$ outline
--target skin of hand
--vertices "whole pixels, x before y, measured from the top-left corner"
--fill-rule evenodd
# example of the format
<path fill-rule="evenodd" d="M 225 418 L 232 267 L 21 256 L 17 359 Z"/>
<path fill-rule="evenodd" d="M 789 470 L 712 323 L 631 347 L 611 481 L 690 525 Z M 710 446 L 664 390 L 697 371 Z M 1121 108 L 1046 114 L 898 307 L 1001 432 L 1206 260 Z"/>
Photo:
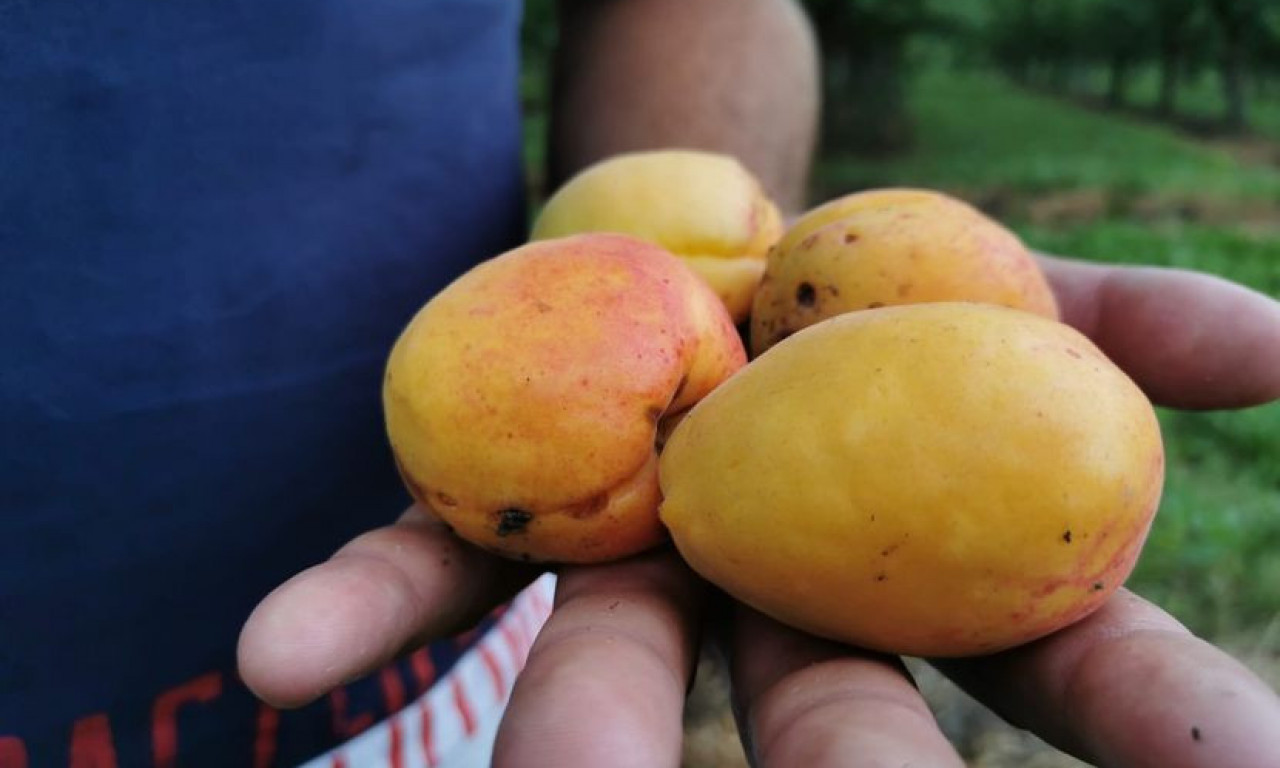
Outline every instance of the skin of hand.
<path fill-rule="evenodd" d="M 549 180 L 555 184 L 597 159 L 628 150 L 681 146 L 733 153 L 757 174 L 784 209 L 800 210 L 814 143 L 818 103 L 816 47 L 802 13 L 789 0 L 561 0 L 562 40 L 556 63 Z M 1162 611 L 1123 591 L 1095 615 L 1047 639 L 992 657 L 940 664 L 943 670 L 1008 719 L 1102 766 L 1280 766 L 1280 699 L 1238 663 L 1190 634 Z M 496 766 L 678 766 L 682 709 L 711 592 L 666 549 L 618 563 L 562 570 L 553 615 L 539 636 L 515 688 L 495 749 Z M 493 558 L 457 540 L 421 510 L 413 507 L 394 525 L 366 533 L 328 560 L 294 577 L 262 601 L 241 632 L 239 658 L 242 678 L 264 700 L 282 707 L 300 706 L 426 642 L 461 631 L 537 575 L 530 567 Z M 898 660 L 812 638 L 737 606 L 723 624 L 733 665 L 735 706 L 750 755 L 760 766 L 962 765 Z M 1043 263 L 1068 321 L 1088 334 L 1159 403 L 1186 408 L 1233 408 L 1280 398 L 1280 303 L 1216 278 L 1178 271 L 1086 265 L 1044 256 Z"/>
<path fill-rule="evenodd" d="M 1122 591 L 1097 613 L 1049 638 L 990 657 L 940 662 L 939 667 L 1008 720 L 1099 766 L 1268 768 L 1280 764 L 1280 698 L 1239 663 L 1188 632 L 1177 621 L 1140 598 Z M 708 590 L 668 549 L 618 563 L 562 570 L 553 613 L 528 656 L 496 744 L 495 765 L 679 765 L 682 704 L 695 663 Z M 360 536 L 328 561 L 294 577 L 265 599 L 244 627 L 239 648 L 242 678 L 265 700 L 281 706 L 298 706 L 428 640 L 464 628 L 535 575 L 524 566 L 497 560 L 462 543 L 415 507 L 395 525 Z M 899 661 L 804 635 L 738 606 L 729 629 L 736 709 L 749 751 L 761 766 L 888 765 L 962 766 Z M 1161 403 L 1183 407 L 1226 409 L 1280 399 L 1280 356 L 1258 351 L 1280 349 L 1280 303 L 1226 281 L 1184 271 L 1087 265 L 1046 257 L 1044 264 L 1070 322 L 1087 331 Z"/>
<path fill-rule="evenodd" d="M 800 209 L 815 143 L 818 109 L 817 47 L 806 17 L 795 0 L 558 0 L 560 39 L 555 55 L 548 177 L 553 187 L 595 161 L 623 152 L 674 147 L 709 150 L 734 155 L 759 178 L 775 201 L 787 210 Z M 461 631 L 537 575 L 527 567 L 496 561 L 460 543 L 417 508 L 409 510 L 396 525 L 365 534 L 341 549 L 329 562 L 300 574 L 263 601 L 243 631 L 240 656 L 246 681 L 267 700 L 285 706 L 303 704 L 411 646 Z M 335 620 L 320 627 L 311 611 L 324 600 L 332 600 Z M 369 626 L 386 628 L 383 632 L 366 632 Z"/>

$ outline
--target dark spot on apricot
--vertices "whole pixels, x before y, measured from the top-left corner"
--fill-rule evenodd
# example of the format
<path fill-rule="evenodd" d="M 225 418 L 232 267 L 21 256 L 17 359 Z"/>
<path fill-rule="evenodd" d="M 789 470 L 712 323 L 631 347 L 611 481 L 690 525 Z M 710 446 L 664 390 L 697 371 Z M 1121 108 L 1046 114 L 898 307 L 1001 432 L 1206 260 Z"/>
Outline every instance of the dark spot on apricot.
<path fill-rule="evenodd" d="M 833 296 L 839 296 L 840 294 L 838 287 L 834 285 L 828 285 L 827 289 L 831 294 Z"/>
<path fill-rule="evenodd" d="M 1104 589 L 1104 584 L 1101 582 L 1095 582 L 1092 586 L 1093 591 L 1100 591 Z"/>
<path fill-rule="evenodd" d="M 885 572 L 881 572 L 876 575 L 875 580 L 878 582 L 882 582 L 886 580 L 887 576 Z"/>
<path fill-rule="evenodd" d="M 1072 533 L 1070 529 L 1067 529 L 1062 535 L 1062 540 L 1069 545 L 1072 541 Z"/>
<path fill-rule="evenodd" d="M 812 247 L 816 243 L 818 236 L 816 233 L 810 235 L 803 239 L 801 244 L 801 248 L 807 249 Z"/>
<path fill-rule="evenodd" d="M 844 235 L 843 239 L 845 244 L 851 244 L 857 241 L 859 237 L 856 233 L 852 232 L 848 232 Z"/>
<path fill-rule="evenodd" d="M 1195 741 L 1201 741 L 1202 737 L 1202 734 L 1200 730 L 1197 726 L 1192 726 L 1190 731 L 1192 739 Z"/>
<path fill-rule="evenodd" d="M 547 313 L 552 311 L 553 307 L 541 300 L 536 300 L 535 306 L 539 313 Z"/>
<path fill-rule="evenodd" d="M 620 605 L 620 601 L 615 600 L 608 606 L 607 610 L 612 611 L 616 609 Z"/>
<path fill-rule="evenodd" d="M 517 508 L 508 508 L 500 511 L 498 524 L 495 530 L 496 536 L 504 537 L 514 534 L 524 532 L 534 515 L 529 511 Z"/>
<path fill-rule="evenodd" d="M 796 300 L 799 305 L 806 307 L 812 307 L 816 300 L 816 291 L 813 285 L 807 282 L 803 282 L 798 285 L 796 292 Z"/>
<path fill-rule="evenodd" d="M 872 302 L 867 305 L 867 309 L 874 309 L 883 307 L 886 305 L 882 302 Z"/>

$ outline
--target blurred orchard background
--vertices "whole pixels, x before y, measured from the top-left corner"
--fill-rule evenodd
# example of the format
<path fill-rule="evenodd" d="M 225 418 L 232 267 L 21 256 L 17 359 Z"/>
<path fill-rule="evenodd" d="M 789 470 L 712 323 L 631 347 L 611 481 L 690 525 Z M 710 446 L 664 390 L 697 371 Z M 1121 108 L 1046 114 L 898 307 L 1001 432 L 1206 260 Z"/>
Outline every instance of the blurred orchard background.
<path fill-rule="evenodd" d="M 817 202 L 867 186 L 912 185 L 944 189 L 965 198 L 1011 226 L 1035 249 L 1092 260 L 1174 266 L 1215 273 L 1280 298 L 1280 0 L 805 0 L 823 51 L 824 117 L 810 200 Z M 1238 412 L 1160 412 L 1168 456 L 1165 497 L 1131 586 L 1280 686 L 1280 403 Z M 911 664 L 945 728 L 972 766 L 1081 766 L 998 720 L 924 666 Z M 547 61 L 556 41 L 554 0 L 530 0 L 525 7 L 523 94 L 531 184 L 541 179 L 548 91 Z M 722 669 L 706 664 L 690 711 L 686 766 L 744 766 L 723 700 Z"/>

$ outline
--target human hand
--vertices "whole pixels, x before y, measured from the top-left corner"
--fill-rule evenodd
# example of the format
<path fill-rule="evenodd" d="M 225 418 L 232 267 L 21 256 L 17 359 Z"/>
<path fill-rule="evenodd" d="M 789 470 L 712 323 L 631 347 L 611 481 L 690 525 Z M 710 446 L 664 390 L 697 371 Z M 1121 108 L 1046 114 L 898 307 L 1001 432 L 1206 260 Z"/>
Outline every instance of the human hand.
<path fill-rule="evenodd" d="M 1161 610 L 1123 591 L 1092 616 L 1046 639 L 987 658 L 939 662 L 942 669 L 1002 715 L 1068 751 L 1104 766 L 1272 766 L 1280 764 L 1280 699 L 1241 665 L 1191 634 Z M 554 610 L 528 657 L 495 747 L 497 765 L 675 765 L 679 763 L 682 704 L 695 659 L 707 589 L 668 550 L 613 564 L 563 570 Z M 241 670 L 245 681 L 269 702 L 295 706 L 382 664 L 404 649 L 463 628 L 534 575 L 528 567 L 500 561 L 463 544 L 415 508 L 395 525 L 360 537 L 328 562 L 303 573 L 268 597 L 249 620 L 240 643 Z M 1104 267 L 1045 257 L 1043 262 L 1068 322 L 1088 334 L 1159 403 L 1186 408 L 1236 407 L 1266 402 L 1280 395 L 1280 304 L 1216 278 L 1177 271 Z M 730 637 L 736 707 L 754 758 L 759 765 L 961 765 L 899 661 L 806 636 L 744 608 L 737 608 Z"/>

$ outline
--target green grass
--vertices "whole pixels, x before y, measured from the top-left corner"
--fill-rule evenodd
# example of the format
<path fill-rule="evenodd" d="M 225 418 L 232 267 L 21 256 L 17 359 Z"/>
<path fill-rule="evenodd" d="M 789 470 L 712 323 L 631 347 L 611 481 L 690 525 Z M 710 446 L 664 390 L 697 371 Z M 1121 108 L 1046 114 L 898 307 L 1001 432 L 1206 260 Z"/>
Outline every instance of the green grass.
<path fill-rule="evenodd" d="M 1158 126 L 1143 124 L 1080 108 L 1049 96 L 1021 90 L 994 73 L 933 70 L 916 77 L 908 100 L 916 121 L 916 147 L 908 154 L 882 158 L 828 157 L 816 171 L 819 193 L 825 196 L 864 186 L 923 185 L 960 190 L 1002 188 L 1022 193 L 1101 188 L 1135 194 L 1210 196 L 1226 200 L 1280 200 L 1280 172 L 1274 169 L 1244 166 L 1224 150 L 1212 148 Z"/>
<path fill-rule="evenodd" d="M 1131 585 L 1137 591 L 1153 599 L 1202 633 L 1218 637 L 1265 624 L 1280 615 L 1280 547 L 1280 478 L 1275 468 L 1280 466 L 1280 407 L 1274 406 L 1236 413 L 1196 414 L 1161 411 L 1168 461 L 1165 497 Z"/>

